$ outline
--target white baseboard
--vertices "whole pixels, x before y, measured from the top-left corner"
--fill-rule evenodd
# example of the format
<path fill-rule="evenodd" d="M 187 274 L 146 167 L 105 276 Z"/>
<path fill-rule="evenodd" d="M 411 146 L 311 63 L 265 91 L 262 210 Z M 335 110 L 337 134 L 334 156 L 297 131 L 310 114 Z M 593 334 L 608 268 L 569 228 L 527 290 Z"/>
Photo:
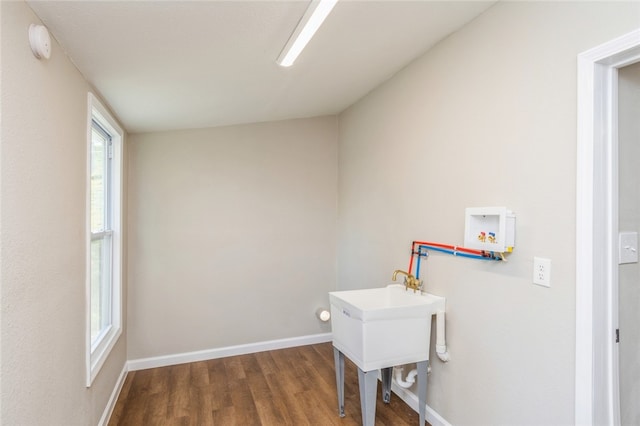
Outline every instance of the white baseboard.
<path fill-rule="evenodd" d="M 125 362 L 122 370 L 108 401 L 108 402 L 98 423 L 98 426 L 106 426 L 112 414 L 116 404 L 119 395 L 121 391 L 128 372 L 127 363 Z"/>
<path fill-rule="evenodd" d="M 419 407 L 417 395 L 407 389 L 400 387 L 396 383 L 392 382 L 392 392 L 395 394 L 406 403 L 415 411 L 418 412 L 418 407 Z M 452 425 L 448 422 L 434 410 L 428 405 L 426 405 L 426 420 L 433 426 L 450 426 Z"/>
<path fill-rule="evenodd" d="M 213 359 L 231 356 L 240 355 L 307 345 L 328 342 L 332 340 L 332 333 L 319 334 L 254 343 L 183 353 L 130 360 L 127 363 L 128 371 L 133 371 L 179 364 Z"/>

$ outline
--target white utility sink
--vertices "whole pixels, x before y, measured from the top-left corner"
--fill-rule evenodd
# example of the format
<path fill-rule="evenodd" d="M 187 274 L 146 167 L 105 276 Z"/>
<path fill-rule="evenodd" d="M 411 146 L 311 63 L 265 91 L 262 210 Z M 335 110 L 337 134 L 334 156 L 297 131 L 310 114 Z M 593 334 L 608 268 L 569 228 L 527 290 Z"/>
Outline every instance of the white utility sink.
<path fill-rule="evenodd" d="M 344 356 L 348 357 L 358 368 L 359 386 L 363 426 L 374 426 L 377 388 L 377 369 L 381 372 L 383 402 L 389 403 L 391 395 L 391 378 L 393 366 L 416 362 L 417 376 L 419 424 L 424 426 L 426 417 L 427 376 L 432 316 L 437 313 L 438 319 L 436 350 L 440 356 L 447 351 L 444 342 L 444 322 L 445 298 L 407 289 L 403 285 L 393 284 L 383 288 L 330 292 L 331 315 L 339 414 L 344 418 Z"/>
<path fill-rule="evenodd" d="M 364 372 L 398 365 L 428 360 L 429 353 L 432 315 L 445 310 L 445 298 L 418 291 L 406 290 L 404 285 L 393 284 L 386 287 L 357 290 L 330 292 L 331 315 L 333 338 L 333 346 L 349 358 Z"/>

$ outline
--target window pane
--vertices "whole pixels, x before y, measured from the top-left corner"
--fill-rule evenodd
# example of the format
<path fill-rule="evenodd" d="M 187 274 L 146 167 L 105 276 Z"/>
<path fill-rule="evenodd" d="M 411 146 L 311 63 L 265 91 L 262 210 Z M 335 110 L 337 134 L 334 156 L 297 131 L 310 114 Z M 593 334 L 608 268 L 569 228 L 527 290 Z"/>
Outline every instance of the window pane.
<path fill-rule="evenodd" d="M 111 235 L 105 235 L 104 237 L 97 239 L 91 241 L 91 291 L 90 295 L 91 309 L 91 341 L 93 345 L 103 331 L 111 325 L 111 309 L 112 295 L 110 271 L 111 269 Z"/>
<path fill-rule="evenodd" d="M 86 177 L 87 193 L 87 254 L 87 307 L 86 330 L 89 335 L 86 348 L 87 387 L 91 386 L 102 366 L 122 334 L 122 284 L 121 280 L 122 250 L 121 218 L 122 212 L 122 163 L 124 135 L 121 128 L 104 107 L 93 95 L 89 93 L 88 97 L 90 106 L 89 117 L 90 121 L 87 144 L 87 166 L 88 172 Z"/>
<path fill-rule="evenodd" d="M 107 171 L 108 163 L 107 155 L 108 143 L 108 136 L 94 126 L 92 129 L 91 152 L 90 206 L 91 212 L 90 218 L 91 232 L 98 232 L 107 229 L 107 195 L 108 175 Z"/>

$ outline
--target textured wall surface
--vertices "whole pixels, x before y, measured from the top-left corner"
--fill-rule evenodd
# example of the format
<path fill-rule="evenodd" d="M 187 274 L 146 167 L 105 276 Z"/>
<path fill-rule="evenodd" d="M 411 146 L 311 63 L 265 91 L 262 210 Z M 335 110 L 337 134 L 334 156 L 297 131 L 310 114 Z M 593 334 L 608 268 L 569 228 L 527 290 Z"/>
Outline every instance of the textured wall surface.
<path fill-rule="evenodd" d="M 89 390 L 85 385 L 85 262 L 87 107 L 87 96 L 90 86 L 53 39 L 52 55 L 49 61 L 39 61 L 32 55 L 28 42 L 29 24 L 40 22 L 25 2 L 0 2 L 2 10 L 1 32 L 2 76 L 0 100 L 2 105 L 0 188 L 2 227 L 0 231 L 1 249 L 1 305 L 0 330 L 1 340 L 0 423 L 8 425 L 97 425 L 125 362 L 126 348 L 124 334 Z"/>
<path fill-rule="evenodd" d="M 316 307 L 328 305 L 328 292 L 335 289 L 337 190 L 337 117 L 315 118 L 208 129 L 131 135 L 129 147 L 130 158 L 129 333 L 129 358 L 134 359 L 217 348 L 329 332 L 330 328 L 315 317 Z"/>
<path fill-rule="evenodd" d="M 429 380 L 428 404 L 452 424 L 543 425 L 574 424 L 575 328 L 575 217 L 577 54 L 640 27 L 640 3 L 542 2 L 501 2 L 439 44 L 340 116 L 339 248 L 338 288 L 347 289 L 387 283 L 393 270 L 407 267 L 411 240 L 424 240 L 455 244 L 463 244 L 465 207 L 506 206 L 516 212 L 516 245 L 507 263 L 475 261 L 432 253 L 421 269 L 428 291 L 447 297 L 447 338 L 452 361 L 445 365 L 432 354 L 433 370 Z M 551 258 L 551 289 L 532 285 L 533 256 Z"/>

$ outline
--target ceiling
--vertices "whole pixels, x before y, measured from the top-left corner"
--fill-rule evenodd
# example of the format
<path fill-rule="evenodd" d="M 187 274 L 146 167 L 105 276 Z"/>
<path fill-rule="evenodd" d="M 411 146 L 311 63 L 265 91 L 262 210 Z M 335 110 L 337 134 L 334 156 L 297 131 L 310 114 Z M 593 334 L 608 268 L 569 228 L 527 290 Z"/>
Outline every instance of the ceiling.
<path fill-rule="evenodd" d="M 292 67 L 283 68 L 274 63 L 308 5 L 308 1 L 87 1 L 28 1 L 73 62 L 115 112 L 126 129 L 132 133 L 218 126 L 335 114 L 342 111 L 400 70 L 435 44 L 473 19 L 492 5 L 495 1 L 457 1 L 341 0 Z"/>

